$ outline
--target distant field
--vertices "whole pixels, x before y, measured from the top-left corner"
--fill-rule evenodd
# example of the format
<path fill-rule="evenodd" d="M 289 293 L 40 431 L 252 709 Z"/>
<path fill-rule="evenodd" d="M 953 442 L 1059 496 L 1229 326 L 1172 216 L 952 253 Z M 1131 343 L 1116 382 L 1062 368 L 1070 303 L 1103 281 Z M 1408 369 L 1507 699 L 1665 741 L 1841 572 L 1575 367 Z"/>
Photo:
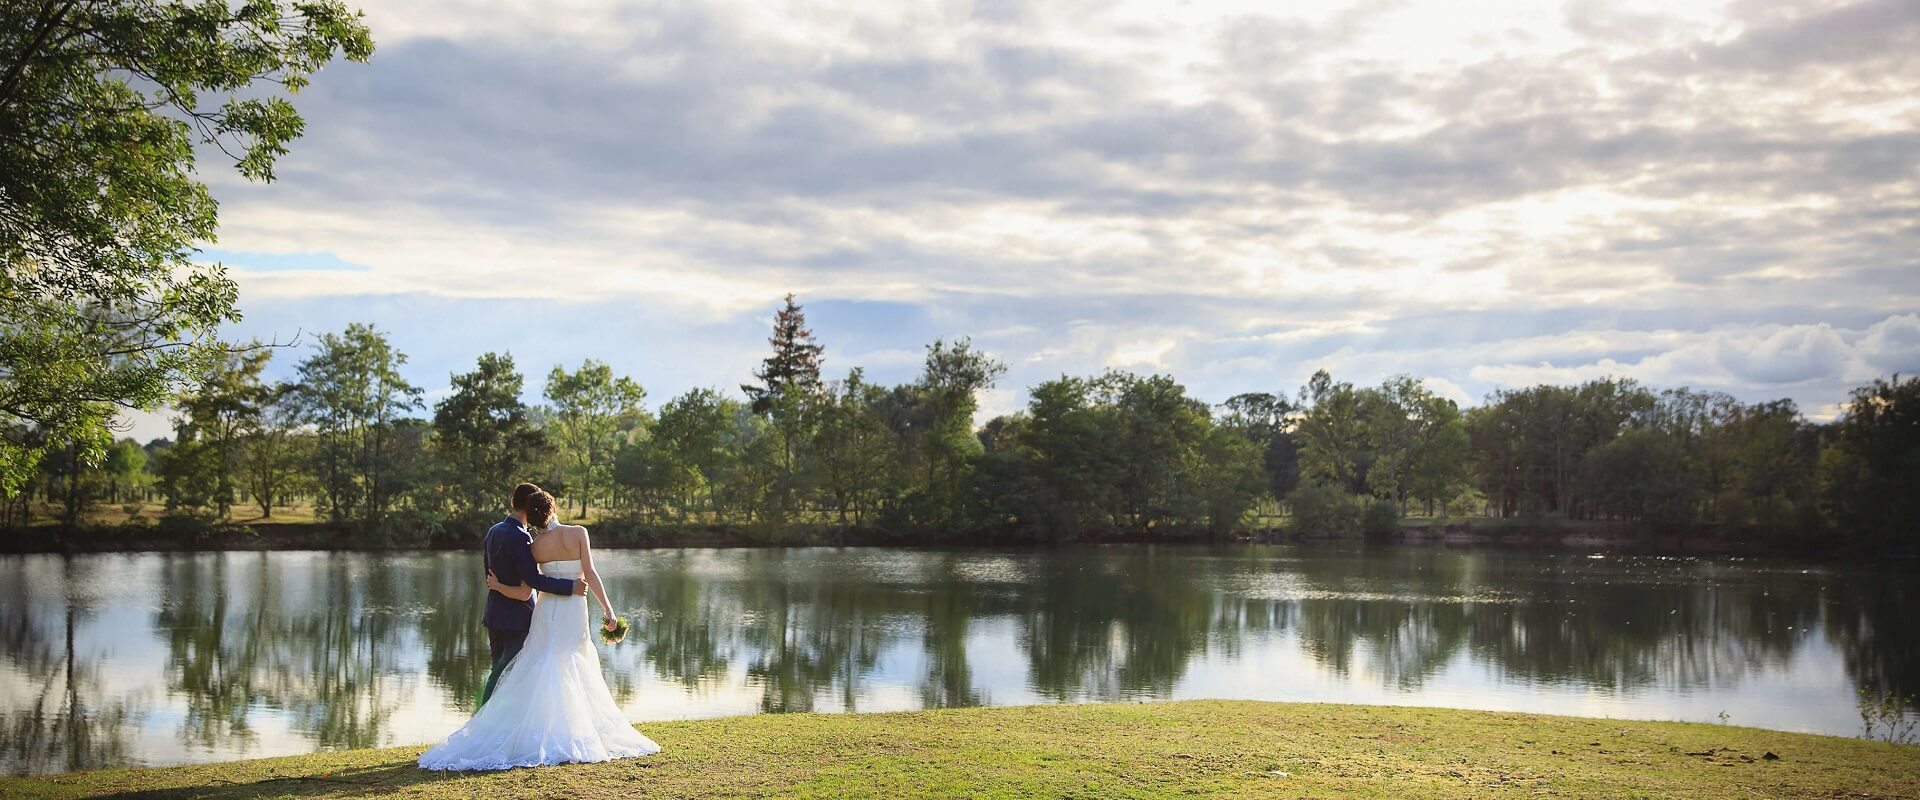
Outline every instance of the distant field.
<path fill-rule="evenodd" d="M 83 526 L 118 526 L 133 522 L 151 523 L 167 513 L 163 502 L 153 501 L 134 504 L 135 510 L 130 513 L 125 504 L 100 502 L 80 514 Z M 252 504 L 234 507 L 227 521 L 236 524 L 253 524 L 261 522 L 286 523 L 309 523 L 319 521 L 311 504 L 298 503 L 275 507 L 270 518 L 264 515 L 258 505 Z M 58 523 L 64 514 L 64 508 L 58 504 L 34 503 L 32 525 L 53 525 Z"/>
<path fill-rule="evenodd" d="M 284 524 L 312 523 L 325 521 L 311 503 L 297 503 L 284 506 L 275 506 L 270 517 L 264 515 L 258 505 L 235 506 L 225 521 L 233 524 L 250 525 L 263 523 Z M 132 514 L 121 504 L 101 503 L 81 514 L 82 526 L 118 526 L 134 522 L 152 523 L 167 513 L 163 502 L 141 502 Z M 32 527 L 57 525 L 65 511 L 58 504 L 34 503 Z M 590 514 L 584 524 L 593 524 L 601 521 L 604 517 L 596 511 Z M 562 519 L 577 521 L 571 515 L 563 514 Z"/>

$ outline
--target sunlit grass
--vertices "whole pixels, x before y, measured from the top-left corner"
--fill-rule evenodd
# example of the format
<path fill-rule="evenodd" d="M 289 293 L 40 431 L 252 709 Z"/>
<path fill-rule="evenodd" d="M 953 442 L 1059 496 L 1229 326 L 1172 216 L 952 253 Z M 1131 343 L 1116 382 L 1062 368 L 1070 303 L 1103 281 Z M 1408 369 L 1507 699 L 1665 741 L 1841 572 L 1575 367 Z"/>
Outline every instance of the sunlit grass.
<path fill-rule="evenodd" d="M 1514 796 L 1700 798 L 1920 797 L 1920 747 L 1717 725 L 1618 721 L 1438 709 L 1214 701 L 1118 705 L 1068 705 L 852 715 L 767 715 L 640 726 L 666 750 L 651 758 L 494 773 L 430 774 L 412 766 L 422 747 L 351 751 L 170 769 L 122 770 L 0 781 L 0 797 L 59 798 L 136 793 L 140 797 L 660 797 L 944 798 L 949 797 L 1487 797 Z"/>
<path fill-rule="evenodd" d="M 109 527 L 133 524 L 152 524 L 168 513 L 164 502 L 154 500 L 128 503 L 99 501 L 91 504 L 79 514 L 80 524 L 84 527 Z M 300 502 L 274 506 L 270 517 L 265 514 L 259 505 L 250 503 L 234 505 L 225 522 L 242 525 L 269 524 L 304 524 L 322 521 L 311 503 Z M 60 503 L 36 502 L 32 506 L 32 526 L 48 526 L 60 524 L 64 518 L 65 509 Z"/>

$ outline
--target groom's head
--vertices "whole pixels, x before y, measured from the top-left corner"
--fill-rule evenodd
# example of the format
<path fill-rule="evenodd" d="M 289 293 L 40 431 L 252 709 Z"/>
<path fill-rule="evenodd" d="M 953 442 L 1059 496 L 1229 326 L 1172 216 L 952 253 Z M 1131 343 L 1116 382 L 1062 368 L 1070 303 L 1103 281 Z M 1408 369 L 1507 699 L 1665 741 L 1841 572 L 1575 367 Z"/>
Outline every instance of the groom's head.
<path fill-rule="evenodd" d="M 521 483 L 513 489 L 511 504 L 511 510 L 516 513 L 523 514 L 527 511 L 529 502 L 535 495 L 541 492 L 540 486 L 530 483 Z"/>

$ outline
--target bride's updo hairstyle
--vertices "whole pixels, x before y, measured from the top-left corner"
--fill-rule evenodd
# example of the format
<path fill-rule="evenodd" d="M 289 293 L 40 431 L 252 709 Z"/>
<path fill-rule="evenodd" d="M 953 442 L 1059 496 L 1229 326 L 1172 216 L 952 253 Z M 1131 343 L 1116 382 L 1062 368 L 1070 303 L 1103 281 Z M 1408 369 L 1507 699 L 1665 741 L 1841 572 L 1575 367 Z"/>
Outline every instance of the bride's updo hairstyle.
<path fill-rule="evenodd" d="M 555 516 L 556 508 L 556 502 L 553 495 L 541 489 L 528 498 L 526 509 L 528 525 L 536 531 L 545 529 Z"/>

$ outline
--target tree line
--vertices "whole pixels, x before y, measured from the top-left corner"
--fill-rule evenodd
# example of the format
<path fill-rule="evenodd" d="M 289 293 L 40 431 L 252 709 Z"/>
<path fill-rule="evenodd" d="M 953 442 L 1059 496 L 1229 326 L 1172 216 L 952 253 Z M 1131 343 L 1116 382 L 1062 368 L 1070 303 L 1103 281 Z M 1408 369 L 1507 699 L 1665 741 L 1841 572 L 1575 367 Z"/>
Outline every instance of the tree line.
<path fill-rule="evenodd" d="M 831 381 L 802 307 L 791 296 L 776 316 L 768 355 L 739 394 L 697 387 L 650 408 L 644 387 L 593 359 L 546 374 L 539 405 L 523 401 L 526 380 L 508 354 L 484 353 L 431 408 L 401 373 L 406 359 L 377 328 L 359 324 L 317 338 L 285 383 L 262 378 L 274 348 L 233 348 L 176 400 L 176 435 L 144 445 L 123 439 L 91 463 L 79 442 L 37 441 L 51 453 L 0 521 L 23 524 L 36 497 L 72 526 L 97 504 L 162 499 L 167 522 L 217 523 L 246 503 L 264 519 L 298 499 L 342 530 L 405 541 L 440 535 L 500 513 L 502 488 L 529 478 L 556 492 L 572 516 L 617 526 L 713 526 L 758 532 L 825 526 L 928 541 L 985 536 L 1068 542 L 1122 536 L 1220 536 L 1281 521 L 1301 534 L 1390 533 L 1408 515 L 1618 520 L 1649 532 L 1732 530 L 1881 542 L 1911 536 L 1920 474 L 1920 380 L 1882 379 L 1856 389 L 1837 422 L 1809 422 L 1788 399 L 1748 404 L 1719 393 L 1652 389 L 1621 379 L 1498 391 L 1468 410 L 1406 375 L 1359 387 L 1319 372 L 1295 392 L 1241 394 L 1215 406 L 1193 396 L 1172 377 L 1121 372 L 1055 378 L 1032 387 L 1026 409 L 974 425 L 979 396 L 1003 377 L 1005 366 L 964 339 L 932 343 L 916 379 L 893 387 L 869 382 L 858 367 Z"/>

